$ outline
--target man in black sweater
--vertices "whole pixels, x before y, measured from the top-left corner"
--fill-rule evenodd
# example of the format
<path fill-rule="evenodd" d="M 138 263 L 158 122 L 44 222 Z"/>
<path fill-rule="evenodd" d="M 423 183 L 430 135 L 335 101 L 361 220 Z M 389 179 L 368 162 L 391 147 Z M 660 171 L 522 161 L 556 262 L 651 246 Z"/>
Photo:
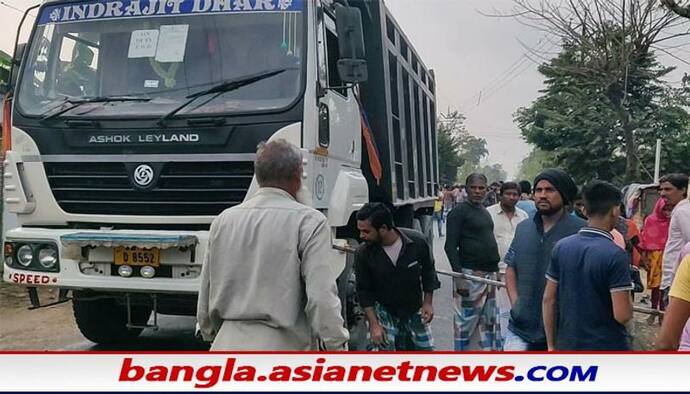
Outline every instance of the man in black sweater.
<path fill-rule="evenodd" d="M 394 227 L 392 213 L 381 203 L 373 203 L 365 205 L 357 214 L 357 227 L 364 242 L 355 252 L 355 266 L 357 290 L 360 305 L 364 309 L 369 326 L 371 345 L 380 350 L 433 350 L 433 340 L 429 324 L 433 318 L 433 293 L 440 285 L 436 274 L 431 250 L 426 238 L 422 233 L 414 230 Z"/>
<path fill-rule="evenodd" d="M 493 222 L 489 213 L 482 204 L 487 191 L 487 178 L 481 174 L 471 174 L 467 179 L 468 199 L 453 209 L 449 214 L 447 220 L 447 234 L 445 250 L 453 270 L 457 272 L 493 280 L 497 279 L 499 256 L 497 244 L 493 232 Z M 456 278 L 454 282 L 454 348 L 458 351 L 483 350 L 493 351 L 502 349 L 502 339 L 500 334 L 499 313 L 495 300 L 496 288 L 482 283 Z"/>

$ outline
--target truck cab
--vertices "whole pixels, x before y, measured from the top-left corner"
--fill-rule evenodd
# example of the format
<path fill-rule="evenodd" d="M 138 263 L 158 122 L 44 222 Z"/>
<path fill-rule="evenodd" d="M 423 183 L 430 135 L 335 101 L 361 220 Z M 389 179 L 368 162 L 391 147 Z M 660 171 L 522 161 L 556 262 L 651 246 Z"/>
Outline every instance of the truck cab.
<path fill-rule="evenodd" d="M 4 208 L 17 215 L 19 226 L 6 232 L 4 243 L 4 280 L 31 289 L 45 285 L 71 292 L 77 325 L 87 338 L 98 343 L 121 342 L 135 337 L 148 323 L 151 313 L 194 315 L 209 226 L 217 214 L 250 198 L 257 188 L 253 173 L 254 152 L 261 141 L 282 138 L 301 148 L 304 160 L 304 201 L 328 216 L 336 246 L 354 242 L 353 214 L 370 199 L 371 188 L 381 184 L 370 175 L 371 160 L 387 160 L 388 142 L 373 134 L 382 152 L 373 155 L 362 134 L 367 111 L 360 84 L 366 82 L 369 66 L 362 35 L 362 18 L 373 18 L 367 2 L 339 2 L 331 0 L 50 0 L 41 5 L 28 44 L 19 58 L 15 91 L 5 106 L 11 111 L 10 123 L 2 125 L 5 151 Z M 345 295 L 352 262 L 344 252 L 334 250 L 332 262 Z M 414 205 L 388 197 L 391 206 L 409 207 L 407 213 L 432 206 L 433 196 L 416 195 Z M 384 163 L 385 189 L 395 186 L 394 169 Z M 435 189 L 431 172 L 428 177 L 430 190 Z M 436 148 L 429 136 L 428 153 Z M 383 81 L 386 75 L 372 76 Z"/>

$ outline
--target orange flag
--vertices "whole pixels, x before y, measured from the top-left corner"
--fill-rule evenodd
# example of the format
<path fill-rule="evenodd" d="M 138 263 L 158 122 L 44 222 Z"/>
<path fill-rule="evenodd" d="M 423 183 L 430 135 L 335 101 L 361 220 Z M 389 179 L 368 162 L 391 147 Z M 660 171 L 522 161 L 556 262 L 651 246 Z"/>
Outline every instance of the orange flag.
<path fill-rule="evenodd" d="M 370 169 L 379 186 L 383 175 L 383 170 L 375 140 L 365 112 L 361 104 L 358 100 L 360 109 L 362 133 L 365 141 L 367 153 L 370 165 Z"/>

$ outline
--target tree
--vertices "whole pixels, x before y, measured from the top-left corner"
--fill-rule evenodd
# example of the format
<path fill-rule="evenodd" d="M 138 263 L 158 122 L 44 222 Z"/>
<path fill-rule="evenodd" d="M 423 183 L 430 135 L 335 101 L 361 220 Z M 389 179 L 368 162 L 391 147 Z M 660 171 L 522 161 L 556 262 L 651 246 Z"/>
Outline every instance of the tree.
<path fill-rule="evenodd" d="M 492 164 L 490 165 L 485 165 L 475 170 L 475 172 L 482 173 L 487 177 L 489 184 L 494 182 L 505 181 L 507 180 L 507 172 L 503 169 L 501 164 Z"/>
<path fill-rule="evenodd" d="M 440 180 L 441 184 L 445 184 L 454 183 L 457 177 L 457 169 L 461 166 L 463 162 L 459 155 L 459 143 L 456 136 L 453 134 L 452 130 L 441 122 L 438 123 L 437 130 L 438 136 L 437 141 L 438 145 L 439 169 Z"/>
<path fill-rule="evenodd" d="M 686 18 L 690 18 L 690 4 L 682 5 L 678 2 L 674 0 L 661 0 L 661 3 L 670 9 L 678 15 Z"/>
<path fill-rule="evenodd" d="M 526 158 L 522 160 L 516 180 L 527 180 L 532 182 L 543 169 L 555 167 L 556 165 L 554 154 L 551 152 L 544 151 L 538 148 L 534 148 Z"/>
<path fill-rule="evenodd" d="M 441 114 L 437 127 L 438 133 L 439 169 L 441 184 L 452 184 L 457 182 L 458 169 L 466 165 L 478 166 L 482 158 L 489 154 L 486 145 L 486 140 L 474 136 L 470 134 L 465 124 L 465 117 L 456 110 L 447 114 Z"/>
<path fill-rule="evenodd" d="M 0 50 L 0 87 L 8 83 L 9 73 L 10 68 L 11 64 L 11 56 L 4 52 Z"/>
<path fill-rule="evenodd" d="M 658 64 L 653 51 L 631 61 L 625 80 L 618 83 L 603 83 L 594 72 L 589 74 L 571 71 L 588 66 L 588 61 L 582 59 L 582 52 L 579 47 L 565 42 L 561 54 L 550 62 L 539 67 L 539 71 L 546 79 L 543 94 L 529 108 L 522 108 L 517 111 L 516 120 L 526 140 L 541 149 L 553 152 L 556 163 L 570 172 L 578 181 L 583 183 L 595 177 L 619 183 L 643 180 L 638 172 L 641 167 L 645 170 L 645 180 L 650 182 L 654 159 L 654 148 L 657 137 L 664 140 L 665 166 L 675 171 L 690 168 L 688 163 L 678 159 L 690 154 L 688 147 L 690 116 L 685 109 L 690 102 L 690 91 L 686 84 L 681 88 L 672 88 L 661 79 L 673 69 Z M 617 35 L 611 35 L 600 40 L 616 40 Z M 615 43 L 601 43 L 615 49 Z"/>
<path fill-rule="evenodd" d="M 598 138 L 590 141 L 600 144 L 592 149 L 607 157 L 615 156 L 612 170 L 621 173 L 626 181 L 640 179 L 640 152 L 649 148 L 639 139 L 651 122 L 645 122 L 648 111 L 644 104 L 659 101 L 661 88 L 653 86 L 671 70 L 659 66 L 654 55 L 654 50 L 670 53 L 667 43 L 674 39 L 687 36 L 689 31 L 675 31 L 686 21 L 667 8 L 659 7 L 658 0 L 571 0 L 560 2 L 541 0 L 513 0 L 515 7 L 513 15 L 527 24 L 543 31 L 560 42 L 563 50 L 558 59 L 539 69 L 548 79 L 555 79 L 549 87 L 552 98 L 557 98 L 558 92 L 569 95 L 569 100 L 579 97 L 578 105 L 567 105 L 571 112 L 566 113 L 553 106 L 543 105 L 542 112 L 532 114 L 537 123 L 551 122 L 557 114 L 562 120 L 580 115 L 577 111 L 585 109 L 588 115 L 597 115 L 591 119 L 582 119 Z M 566 160 L 565 151 L 581 149 L 571 140 L 558 155 L 559 159 Z M 525 121 L 529 114 L 520 110 L 517 115 Z M 591 93 L 597 97 L 590 102 L 585 98 Z M 562 104 L 570 103 L 561 97 Z M 577 82 L 577 86 L 571 86 L 571 82 Z M 623 168 L 617 168 L 622 160 Z M 638 99 L 638 106 L 632 104 Z M 638 84 L 634 86 L 636 75 Z"/>

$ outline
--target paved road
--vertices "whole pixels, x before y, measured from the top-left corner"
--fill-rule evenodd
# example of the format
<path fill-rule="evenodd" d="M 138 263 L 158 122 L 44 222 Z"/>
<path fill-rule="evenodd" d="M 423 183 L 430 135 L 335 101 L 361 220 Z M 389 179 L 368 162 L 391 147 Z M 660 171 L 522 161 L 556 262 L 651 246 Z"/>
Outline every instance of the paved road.
<path fill-rule="evenodd" d="M 193 335 L 195 322 L 193 317 L 160 316 L 159 323 L 160 329 L 156 331 L 149 329 L 145 330 L 139 340 L 125 349 L 115 349 L 98 346 L 82 337 L 75 325 L 72 315 L 71 305 L 67 303 L 38 310 L 28 310 L 29 301 L 26 293 L 18 288 L 4 283 L 0 283 L 0 350 L 18 349 L 27 350 L 205 350 L 208 346 L 195 340 Z M 451 278 L 440 276 L 442 287 L 434 296 L 435 316 L 432 326 L 437 350 L 453 350 Z M 649 349 L 658 326 L 646 324 L 644 315 L 637 315 L 637 330 L 642 339 L 636 347 L 640 349 Z M 434 246 L 437 268 L 450 271 L 450 267 L 443 251 L 442 240 L 435 239 Z M 55 291 L 44 291 L 41 295 L 43 300 L 55 300 L 57 295 Z"/>

